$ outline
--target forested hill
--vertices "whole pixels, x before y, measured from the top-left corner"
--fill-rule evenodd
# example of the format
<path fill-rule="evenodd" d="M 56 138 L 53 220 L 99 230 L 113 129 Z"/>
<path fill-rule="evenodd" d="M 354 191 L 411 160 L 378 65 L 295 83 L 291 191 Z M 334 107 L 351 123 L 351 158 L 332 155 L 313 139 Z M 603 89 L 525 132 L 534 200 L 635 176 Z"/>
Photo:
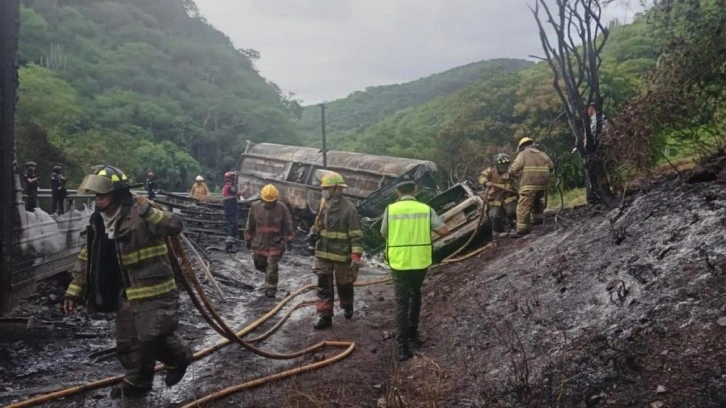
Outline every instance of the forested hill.
<path fill-rule="evenodd" d="M 345 131 L 373 124 L 398 111 L 420 105 L 436 98 L 452 94 L 489 76 L 494 72 L 516 72 L 532 65 L 529 61 L 517 59 L 493 59 L 468 64 L 402 84 L 369 87 L 364 91 L 357 91 L 345 98 L 326 103 L 327 112 L 326 127 L 333 143 Z M 305 106 L 299 126 L 307 143 L 312 144 L 319 143 L 320 133 L 320 110 L 317 105 Z"/>
<path fill-rule="evenodd" d="M 438 164 L 442 177 L 449 181 L 475 178 L 484 166 L 489 166 L 492 155 L 502 151 L 514 154 L 515 140 L 524 135 L 532 136 L 558 157 L 558 172 L 565 188 L 580 187 L 583 179 L 582 161 L 572 154 L 572 135 L 562 117 L 562 104 L 552 88 L 552 74 L 546 62 L 531 64 L 525 61 L 507 60 L 512 62 L 508 69 L 499 68 L 495 61 L 482 69 L 481 77 L 457 91 L 392 113 L 375 122 L 348 129 L 330 124 L 329 148 L 431 160 Z M 607 115 L 614 116 L 620 106 L 645 89 L 647 74 L 654 68 L 662 46 L 653 27 L 649 26 L 644 16 L 632 24 L 621 25 L 616 22 L 611 23 L 610 37 L 602 54 L 601 86 L 606 96 L 605 105 Z M 365 108 L 357 109 L 354 95 L 349 98 L 329 104 L 327 123 L 352 123 L 347 115 L 359 113 L 365 117 Z M 319 129 L 310 145 L 319 146 Z"/>
<path fill-rule="evenodd" d="M 277 87 L 260 76 L 253 63 L 259 56 L 255 50 L 236 49 L 228 38 L 204 21 L 192 0 L 67 0 L 61 1 L 23 0 L 21 14 L 18 126 L 18 155 L 20 161 L 35 160 L 39 162 L 42 187 L 46 187 L 52 164 L 64 164 L 73 188 L 91 165 L 105 162 L 119 165 L 139 181 L 149 169 L 157 173 L 164 189 L 185 189 L 197 173 L 202 173 L 215 184 L 222 172 L 234 166 L 246 140 L 300 144 L 293 121 L 300 107 L 285 98 Z"/>

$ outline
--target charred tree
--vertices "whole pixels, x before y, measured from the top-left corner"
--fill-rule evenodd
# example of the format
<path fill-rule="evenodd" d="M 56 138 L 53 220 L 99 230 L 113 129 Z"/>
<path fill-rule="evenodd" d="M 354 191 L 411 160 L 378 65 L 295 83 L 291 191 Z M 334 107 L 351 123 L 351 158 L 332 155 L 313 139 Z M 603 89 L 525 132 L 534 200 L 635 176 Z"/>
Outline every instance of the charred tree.
<path fill-rule="evenodd" d="M 609 31 L 602 22 L 602 7 L 599 0 L 555 0 L 552 11 L 547 3 L 553 4 L 553 0 L 537 0 L 534 8 L 530 7 L 539 28 L 539 34 L 546 60 L 553 73 L 553 86 L 564 106 L 564 112 L 568 125 L 574 136 L 575 149 L 583 160 L 586 171 L 586 185 L 589 204 L 603 204 L 609 207 L 615 207 L 617 203 L 610 186 L 607 172 L 605 151 L 602 147 L 602 132 L 607 123 L 603 116 L 599 74 L 601 62 L 601 53 L 609 35 Z M 592 105 L 596 112 L 592 120 L 587 110 Z M 554 34 L 548 34 L 548 27 Z"/>

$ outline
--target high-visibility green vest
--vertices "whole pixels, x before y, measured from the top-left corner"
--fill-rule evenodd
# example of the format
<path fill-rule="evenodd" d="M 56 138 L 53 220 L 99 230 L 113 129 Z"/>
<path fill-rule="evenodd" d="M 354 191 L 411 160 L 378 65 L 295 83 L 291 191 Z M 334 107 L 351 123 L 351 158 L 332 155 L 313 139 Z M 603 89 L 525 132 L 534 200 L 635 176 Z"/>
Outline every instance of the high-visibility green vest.
<path fill-rule="evenodd" d="M 413 200 L 402 200 L 387 206 L 387 245 L 386 250 L 389 266 L 395 270 L 418 270 L 428 268 L 432 263 L 431 218 L 431 207 Z"/>

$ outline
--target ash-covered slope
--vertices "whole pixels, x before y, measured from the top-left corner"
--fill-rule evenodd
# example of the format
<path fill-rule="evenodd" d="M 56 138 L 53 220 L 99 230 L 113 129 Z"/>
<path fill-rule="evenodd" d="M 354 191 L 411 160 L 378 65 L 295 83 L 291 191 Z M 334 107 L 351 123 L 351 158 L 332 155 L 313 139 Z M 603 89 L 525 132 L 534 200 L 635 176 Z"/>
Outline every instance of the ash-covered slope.
<path fill-rule="evenodd" d="M 463 263 L 434 270 L 425 294 L 426 334 L 435 344 L 432 357 L 448 372 L 455 372 L 447 406 L 505 407 L 649 407 L 726 407 L 726 317 L 726 190 L 722 180 L 688 183 L 689 175 L 666 177 L 626 199 L 622 208 L 603 212 L 584 207 L 566 214 L 557 225 L 551 218 L 542 228 L 523 240 L 503 240 L 493 251 Z"/>

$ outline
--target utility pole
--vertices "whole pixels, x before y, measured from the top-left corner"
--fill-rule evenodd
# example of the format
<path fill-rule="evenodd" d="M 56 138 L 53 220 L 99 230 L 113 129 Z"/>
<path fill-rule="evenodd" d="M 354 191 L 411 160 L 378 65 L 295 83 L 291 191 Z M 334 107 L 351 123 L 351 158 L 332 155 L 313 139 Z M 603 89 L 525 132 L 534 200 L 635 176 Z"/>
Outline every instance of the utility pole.
<path fill-rule="evenodd" d="M 319 106 L 321 110 L 321 120 L 322 142 L 323 164 L 323 168 L 327 168 L 327 156 L 326 135 L 325 109 L 326 109 L 325 103 L 320 103 Z"/>

